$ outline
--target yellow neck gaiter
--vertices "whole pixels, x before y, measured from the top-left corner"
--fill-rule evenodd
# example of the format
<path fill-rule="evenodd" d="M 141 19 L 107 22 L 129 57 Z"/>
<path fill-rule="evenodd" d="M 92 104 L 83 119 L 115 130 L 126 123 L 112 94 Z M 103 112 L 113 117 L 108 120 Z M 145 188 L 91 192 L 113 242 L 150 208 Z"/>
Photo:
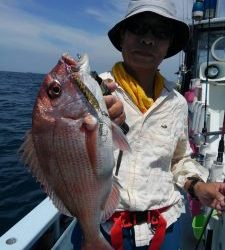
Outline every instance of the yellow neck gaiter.
<path fill-rule="evenodd" d="M 142 88 L 135 79 L 126 72 L 123 66 L 123 62 L 118 62 L 113 66 L 112 71 L 114 77 L 116 82 L 127 92 L 132 99 L 132 100 L 140 110 L 143 114 L 144 113 L 151 107 L 154 102 L 153 98 L 151 98 L 147 96 Z M 159 97 L 164 86 L 164 79 L 158 71 L 157 71 L 155 76 L 154 83 L 154 98 L 156 99 Z"/>

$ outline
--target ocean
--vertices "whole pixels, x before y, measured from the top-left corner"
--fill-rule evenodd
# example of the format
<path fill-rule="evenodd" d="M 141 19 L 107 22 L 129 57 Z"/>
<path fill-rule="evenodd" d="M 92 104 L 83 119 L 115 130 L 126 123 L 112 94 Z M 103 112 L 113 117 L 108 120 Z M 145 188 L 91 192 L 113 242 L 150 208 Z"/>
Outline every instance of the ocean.
<path fill-rule="evenodd" d="M 11 227 L 43 200 L 46 196 L 40 188 L 40 186 L 28 171 L 26 167 L 19 160 L 18 150 L 23 141 L 24 136 L 27 130 L 31 128 L 32 111 L 38 90 L 45 75 L 41 74 L 28 73 L 6 72 L 0 71 L 0 236 L 6 232 Z"/>

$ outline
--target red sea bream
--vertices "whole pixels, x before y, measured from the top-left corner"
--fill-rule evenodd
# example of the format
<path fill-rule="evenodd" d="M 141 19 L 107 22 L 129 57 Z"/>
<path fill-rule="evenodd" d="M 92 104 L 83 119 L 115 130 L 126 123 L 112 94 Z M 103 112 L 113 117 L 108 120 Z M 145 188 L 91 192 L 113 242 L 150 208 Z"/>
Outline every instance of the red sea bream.
<path fill-rule="evenodd" d="M 49 74 L 47 74 L 40 88 L 33 111 L 32 124 L 32 129 L 28 132 L 21 149 L 22 158 L 26 165 L 30 168 L 32 173 L 42 185 L 44 189 L 58 209 L 63 213 L 77 218 L 81 225 L 84 235 L 84 240 L 82 249 L 108 250 L 113 248 L 105 241 L 100 232 L 100 222 L 106 220 L 112 213 L 119 203 L 119 192 L 117 186 L 114 184 L 112 174 L 114 165 L 113 146 L 113 142 L 123 150 L 129 149 L 129 146 L 120 128 L 113 124 L 109 118 L 106 106 L 99 86 L 89 73 L 88 58 L 85 54 L 80 60 L 76 60 L 67 55 L 63 55 Z"/>

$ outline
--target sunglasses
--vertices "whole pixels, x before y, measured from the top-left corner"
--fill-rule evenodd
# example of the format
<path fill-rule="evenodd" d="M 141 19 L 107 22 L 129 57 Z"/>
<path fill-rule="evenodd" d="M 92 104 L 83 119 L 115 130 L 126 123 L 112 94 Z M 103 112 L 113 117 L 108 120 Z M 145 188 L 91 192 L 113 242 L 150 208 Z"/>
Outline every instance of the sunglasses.
<path fill-rule="evenodd" d="M 162 40 L 166 40 L 171 38 L 173 34 L 173 32 L 172 25 L 164 25 L 152 24 L 145 22 L 137 20 L 129 20 L 131 21 L 127 21 L 125 25 L 125 29 L 126 29 L 135 35 L 140 36 L 142 36 L 146 34 L 150 31 L 155 37 Z"/>

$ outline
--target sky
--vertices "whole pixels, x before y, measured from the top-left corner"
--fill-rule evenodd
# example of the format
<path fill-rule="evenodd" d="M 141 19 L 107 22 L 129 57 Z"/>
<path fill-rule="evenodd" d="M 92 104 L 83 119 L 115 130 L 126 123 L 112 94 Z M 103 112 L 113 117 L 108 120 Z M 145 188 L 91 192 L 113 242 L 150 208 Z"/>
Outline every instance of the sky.
<path fill-rule="evenodd" d="M 0 70 L 22 72 L 45 73 L 51 70 L 61 55 L 66 52 L 75 57 L 79 54 L 87 53 L 90 59 L 91 69 L 100 73 L 109 70 L 116 61 L 121 60 L 121 54 L 111 44 L 107 36 L 108 30 L 118 21 L 124 16 L 127 6 L 129 0 L 36 0 L 0 0 Z M 177 55 L 164 61 L 160 67 L 165 76 L 171 80 L 177 79 L 174 73 L 178 71 L 179 64 L 182 58 L 182 52 Z M 183 20 L 187 20 L 191 13 L 193 0 L 173 0 L 177 8 L 178 16 Z"/>

